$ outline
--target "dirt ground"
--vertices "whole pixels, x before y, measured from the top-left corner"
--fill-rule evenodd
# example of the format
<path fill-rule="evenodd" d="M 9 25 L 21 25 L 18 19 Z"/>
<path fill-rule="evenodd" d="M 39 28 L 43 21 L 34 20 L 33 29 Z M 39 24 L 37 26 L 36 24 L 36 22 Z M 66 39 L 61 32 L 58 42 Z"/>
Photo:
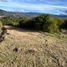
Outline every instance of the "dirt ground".
<path fill-rule="evenodd" d="M 56 35 L 46 33 L 33 31 L 21 29 L 20 28 L 16 28 L 9 26 L 4 26 L 7 28 L 7 32 L 8 34 L 6 36 L 4 41 L 0 43 L 0 67 L 67 67 L 67 34 L 63 35 L 65 34 L 61 34 L 60 37 Z"/>

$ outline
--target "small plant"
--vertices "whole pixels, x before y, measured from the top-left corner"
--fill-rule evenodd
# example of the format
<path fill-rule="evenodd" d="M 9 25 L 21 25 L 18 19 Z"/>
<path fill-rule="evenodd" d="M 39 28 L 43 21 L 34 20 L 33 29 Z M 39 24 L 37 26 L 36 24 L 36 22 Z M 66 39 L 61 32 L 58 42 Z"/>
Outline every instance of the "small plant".
<path fill-rule="evenodd" d="M 18 48 L 15 47 L 13 50 L 14 52 L 18 52 Z"/>

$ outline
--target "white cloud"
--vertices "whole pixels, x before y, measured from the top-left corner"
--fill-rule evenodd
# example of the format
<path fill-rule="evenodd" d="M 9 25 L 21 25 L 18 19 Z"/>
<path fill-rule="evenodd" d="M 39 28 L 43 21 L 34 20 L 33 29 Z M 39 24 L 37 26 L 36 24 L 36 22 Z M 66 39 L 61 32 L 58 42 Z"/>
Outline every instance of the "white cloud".
<path fill-rule="evenodd" d="M 7 2 L 7 0 L 0 0 L 0 2 Z"/>
<path fill-rule="evenodd" d="M 17 12 L 18 11 L 22 10 L 20 11 L 31 11 L 44 12 L 44 13 L 47 12 L 45 13 L 49 12 L 52 13 L 52 11 L 58 12 L 60 9 L 67 10 L 67 6 L 59 6 L 46 4 L 37 4 L 25 3 L 19 4 L 21 3 L 8 2 L 10 3 L 6 2 L 7 3 L 4 2 L 0 3 L 0 7 L 1 6 L 5 7 L 6 10 L 6 7 L 9 7 L 10 10 L 12 7 L 12 10 L 16 10 L 17 8 Z M 20 9 L 21 10 L 19 10 L 19 9 Z M 60 10 L 60 12 L 61 12 L 61 11 Z"/>
<path fill-rule="evenodd" d="M 53 5 L 41 4 L 35 4 L 25 3 L 21 3 L 23 4 L 10 2 L 8 3 L 0 3 L 0 7 L 2 4 L 2 6 L 6 6 L 9 7 L 7 6 L 12 7 L 17 7 L 21 8 L 25 7 L 35 9 L 43 9 L 41 10 L 45 9 L 49 9 L 47 10 L 52 9 L 58 9 L 56 8 L 61 9 L 59 8 L 63 9 L 67 9 L 67 6 L 57 6 Z"/>

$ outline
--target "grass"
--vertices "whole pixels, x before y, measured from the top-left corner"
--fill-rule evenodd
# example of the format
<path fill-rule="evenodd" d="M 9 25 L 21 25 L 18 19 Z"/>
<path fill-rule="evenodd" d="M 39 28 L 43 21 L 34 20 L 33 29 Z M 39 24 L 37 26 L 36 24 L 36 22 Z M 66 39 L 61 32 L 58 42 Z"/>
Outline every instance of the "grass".
<path fill-rule="evenodd" d="M 56 34 L 45 34 L 41 32 L 39 33 L 40 32 L 35 32 L 31 31 L 23 30 L 12 28 L 14 29 L 9 29 L 6 31 L 10 34 L 6 36 L 4 41 L 0 43 L 0 67 L 67 67 L 67 46 L 66 44 L 67 40 L 66 36 L 67 38 L 67 35 L 61 34 L 65 37 L 64 38 L 56 38 L 59 36 Z M 62 39 L 62 41 L 60 40 Z"/>

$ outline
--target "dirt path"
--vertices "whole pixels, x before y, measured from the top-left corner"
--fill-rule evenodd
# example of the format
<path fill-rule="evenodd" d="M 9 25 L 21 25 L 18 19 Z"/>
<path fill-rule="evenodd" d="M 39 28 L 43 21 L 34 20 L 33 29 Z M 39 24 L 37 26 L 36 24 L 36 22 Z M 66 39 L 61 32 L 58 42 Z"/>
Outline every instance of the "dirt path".
<path fill-rule="evenodd" d="M 33 34 L 33 35 L 37 35 L 41 34 L 37 32 L 33 32 L 29 30 L 25 30 L 23 29 L 17 28 L 10 26 L 5 26 L 7 30 L 8 33 L 12 35 L 18 36 L 22 36 L 20 37 L 25 36 L 29 36 Z"/>
<path fill-rule="evenodd" d="M 22 40 L 26 38 L 27 39 L 32 39 L 30 40 L 34 39 L 35 41 L 39 40 L 43 41 L 43 43 L 46 39 L 47 40 L 49 44 L 50 43 L 56 42 L 57 39 L 56 38 L 45 35 L 40 32 L 38 32 L 27 30 L 22 29 L 13 27 L 11 26 L 5 26 L 7 30 L 7 31 L 9 34 L 10 35 L 16 37 L 17 40 L 19 37 L 19 40 Z M 42 39 L 43 40 L 41 40 L 41 39 Z"/>

